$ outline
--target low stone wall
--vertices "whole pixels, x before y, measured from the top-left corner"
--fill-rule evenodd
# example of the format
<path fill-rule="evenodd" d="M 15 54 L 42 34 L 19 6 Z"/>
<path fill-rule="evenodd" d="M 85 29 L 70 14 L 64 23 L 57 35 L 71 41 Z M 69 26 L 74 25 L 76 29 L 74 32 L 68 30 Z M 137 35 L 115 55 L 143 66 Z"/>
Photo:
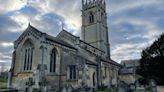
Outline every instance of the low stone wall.
<path fill-rule="evenodd" d="M 164 92 L 164 86 L 157 86 L 157 92 Z"/>

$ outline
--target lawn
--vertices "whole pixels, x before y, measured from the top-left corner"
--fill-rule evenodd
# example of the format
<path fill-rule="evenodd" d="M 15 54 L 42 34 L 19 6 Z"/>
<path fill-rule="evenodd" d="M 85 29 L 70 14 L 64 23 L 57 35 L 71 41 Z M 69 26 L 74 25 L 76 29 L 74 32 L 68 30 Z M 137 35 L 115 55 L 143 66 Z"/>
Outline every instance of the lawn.
<path fill-rule="evenodd" d="M 7 83 L 5 82 L 0 82 L 0 89 L 6 89 L 7 87 Z"/>
<path fill-rule="evenodd" d="M 108 88 L 107 88 L 103 90 L 98 90 L 95 92 L 117 92 L 116 89 Z"/>

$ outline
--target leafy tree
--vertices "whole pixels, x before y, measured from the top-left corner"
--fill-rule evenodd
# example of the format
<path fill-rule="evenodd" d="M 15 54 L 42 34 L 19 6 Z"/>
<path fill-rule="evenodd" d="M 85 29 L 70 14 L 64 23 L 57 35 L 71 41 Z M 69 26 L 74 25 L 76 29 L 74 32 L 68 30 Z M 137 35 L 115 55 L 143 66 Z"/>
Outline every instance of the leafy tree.
<path fill-rule="evenodd" d="M 159 85 L 161 84 L 164 85 L 164 33 L 162 33 L 160 37 L 155 41 L 154 42 L 153 44 L 142 51 L 141 56 L 140 63 L 140 67 L 137 71 L 137 73 L 141 75 L 147 80 L 152 79 L 152 78 L 156 80 Z"/>

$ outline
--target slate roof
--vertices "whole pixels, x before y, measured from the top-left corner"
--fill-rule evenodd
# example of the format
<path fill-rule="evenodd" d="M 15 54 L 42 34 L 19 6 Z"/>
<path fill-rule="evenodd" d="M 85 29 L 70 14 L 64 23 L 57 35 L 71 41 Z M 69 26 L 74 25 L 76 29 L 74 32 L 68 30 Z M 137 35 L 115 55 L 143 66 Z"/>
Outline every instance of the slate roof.
<path fill-rule="evenodd" d="M 131 68 L 139 66 L 139 59 L 134 59 L 136 60 L 125 60 L 121 61 L 121 65 L 123 65 L 125 67 Z"/>
<path fill-rule="evenodd" d="M 135 72 L 134 68 L 122 68 L 124 69 L 120 69 L 119 74 L 125 75 L 128 74 L 133 74 Z"/>
<path fill-rule="evenodd" d="M 60 44 L 75 50 L 77 50 L 77 48 L 62 40 L 56 37 L 50 36 L 51 35 L 46 35 L 46 40 L 47 40 Z"/>
<path fill-rule="evenodd" d="M 122 67 L 120 64 L 115 61 L 111 59 L 107 59 L 103 57 L 101 57 L 101 60 L 105 62 L 110 63 L 117 66 Z"/>
<path fill-rule="evenodd" d="M 30 25 L 29 26 L 27 29 L 31 28 L 32 29 L 34 30 L 32 31 L 39 33 L 43 35 L 45 35 L 45 39 L 59 44 L 62 45 L 63 45 L 72 49 L 73 49 L 77 50 L 78 49 L 64 41 L 57 38 L 58 37 L 54 37 L 52 36 L 47 34 L 40 31 L 34 27 Z"/>

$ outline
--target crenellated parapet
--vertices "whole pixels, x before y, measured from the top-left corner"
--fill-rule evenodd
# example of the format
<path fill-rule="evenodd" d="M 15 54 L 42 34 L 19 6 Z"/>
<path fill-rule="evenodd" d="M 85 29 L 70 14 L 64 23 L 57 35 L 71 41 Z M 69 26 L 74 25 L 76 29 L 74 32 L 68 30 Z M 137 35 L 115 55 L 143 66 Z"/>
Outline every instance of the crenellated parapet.
<path fill-rule="evenodd" d="M 105 9 L 106 5 L 106 4 L 105 0 L 82 0 L 82 7 L 83 9 L 87 9 L 95 6 L 100 6 Z"/>

